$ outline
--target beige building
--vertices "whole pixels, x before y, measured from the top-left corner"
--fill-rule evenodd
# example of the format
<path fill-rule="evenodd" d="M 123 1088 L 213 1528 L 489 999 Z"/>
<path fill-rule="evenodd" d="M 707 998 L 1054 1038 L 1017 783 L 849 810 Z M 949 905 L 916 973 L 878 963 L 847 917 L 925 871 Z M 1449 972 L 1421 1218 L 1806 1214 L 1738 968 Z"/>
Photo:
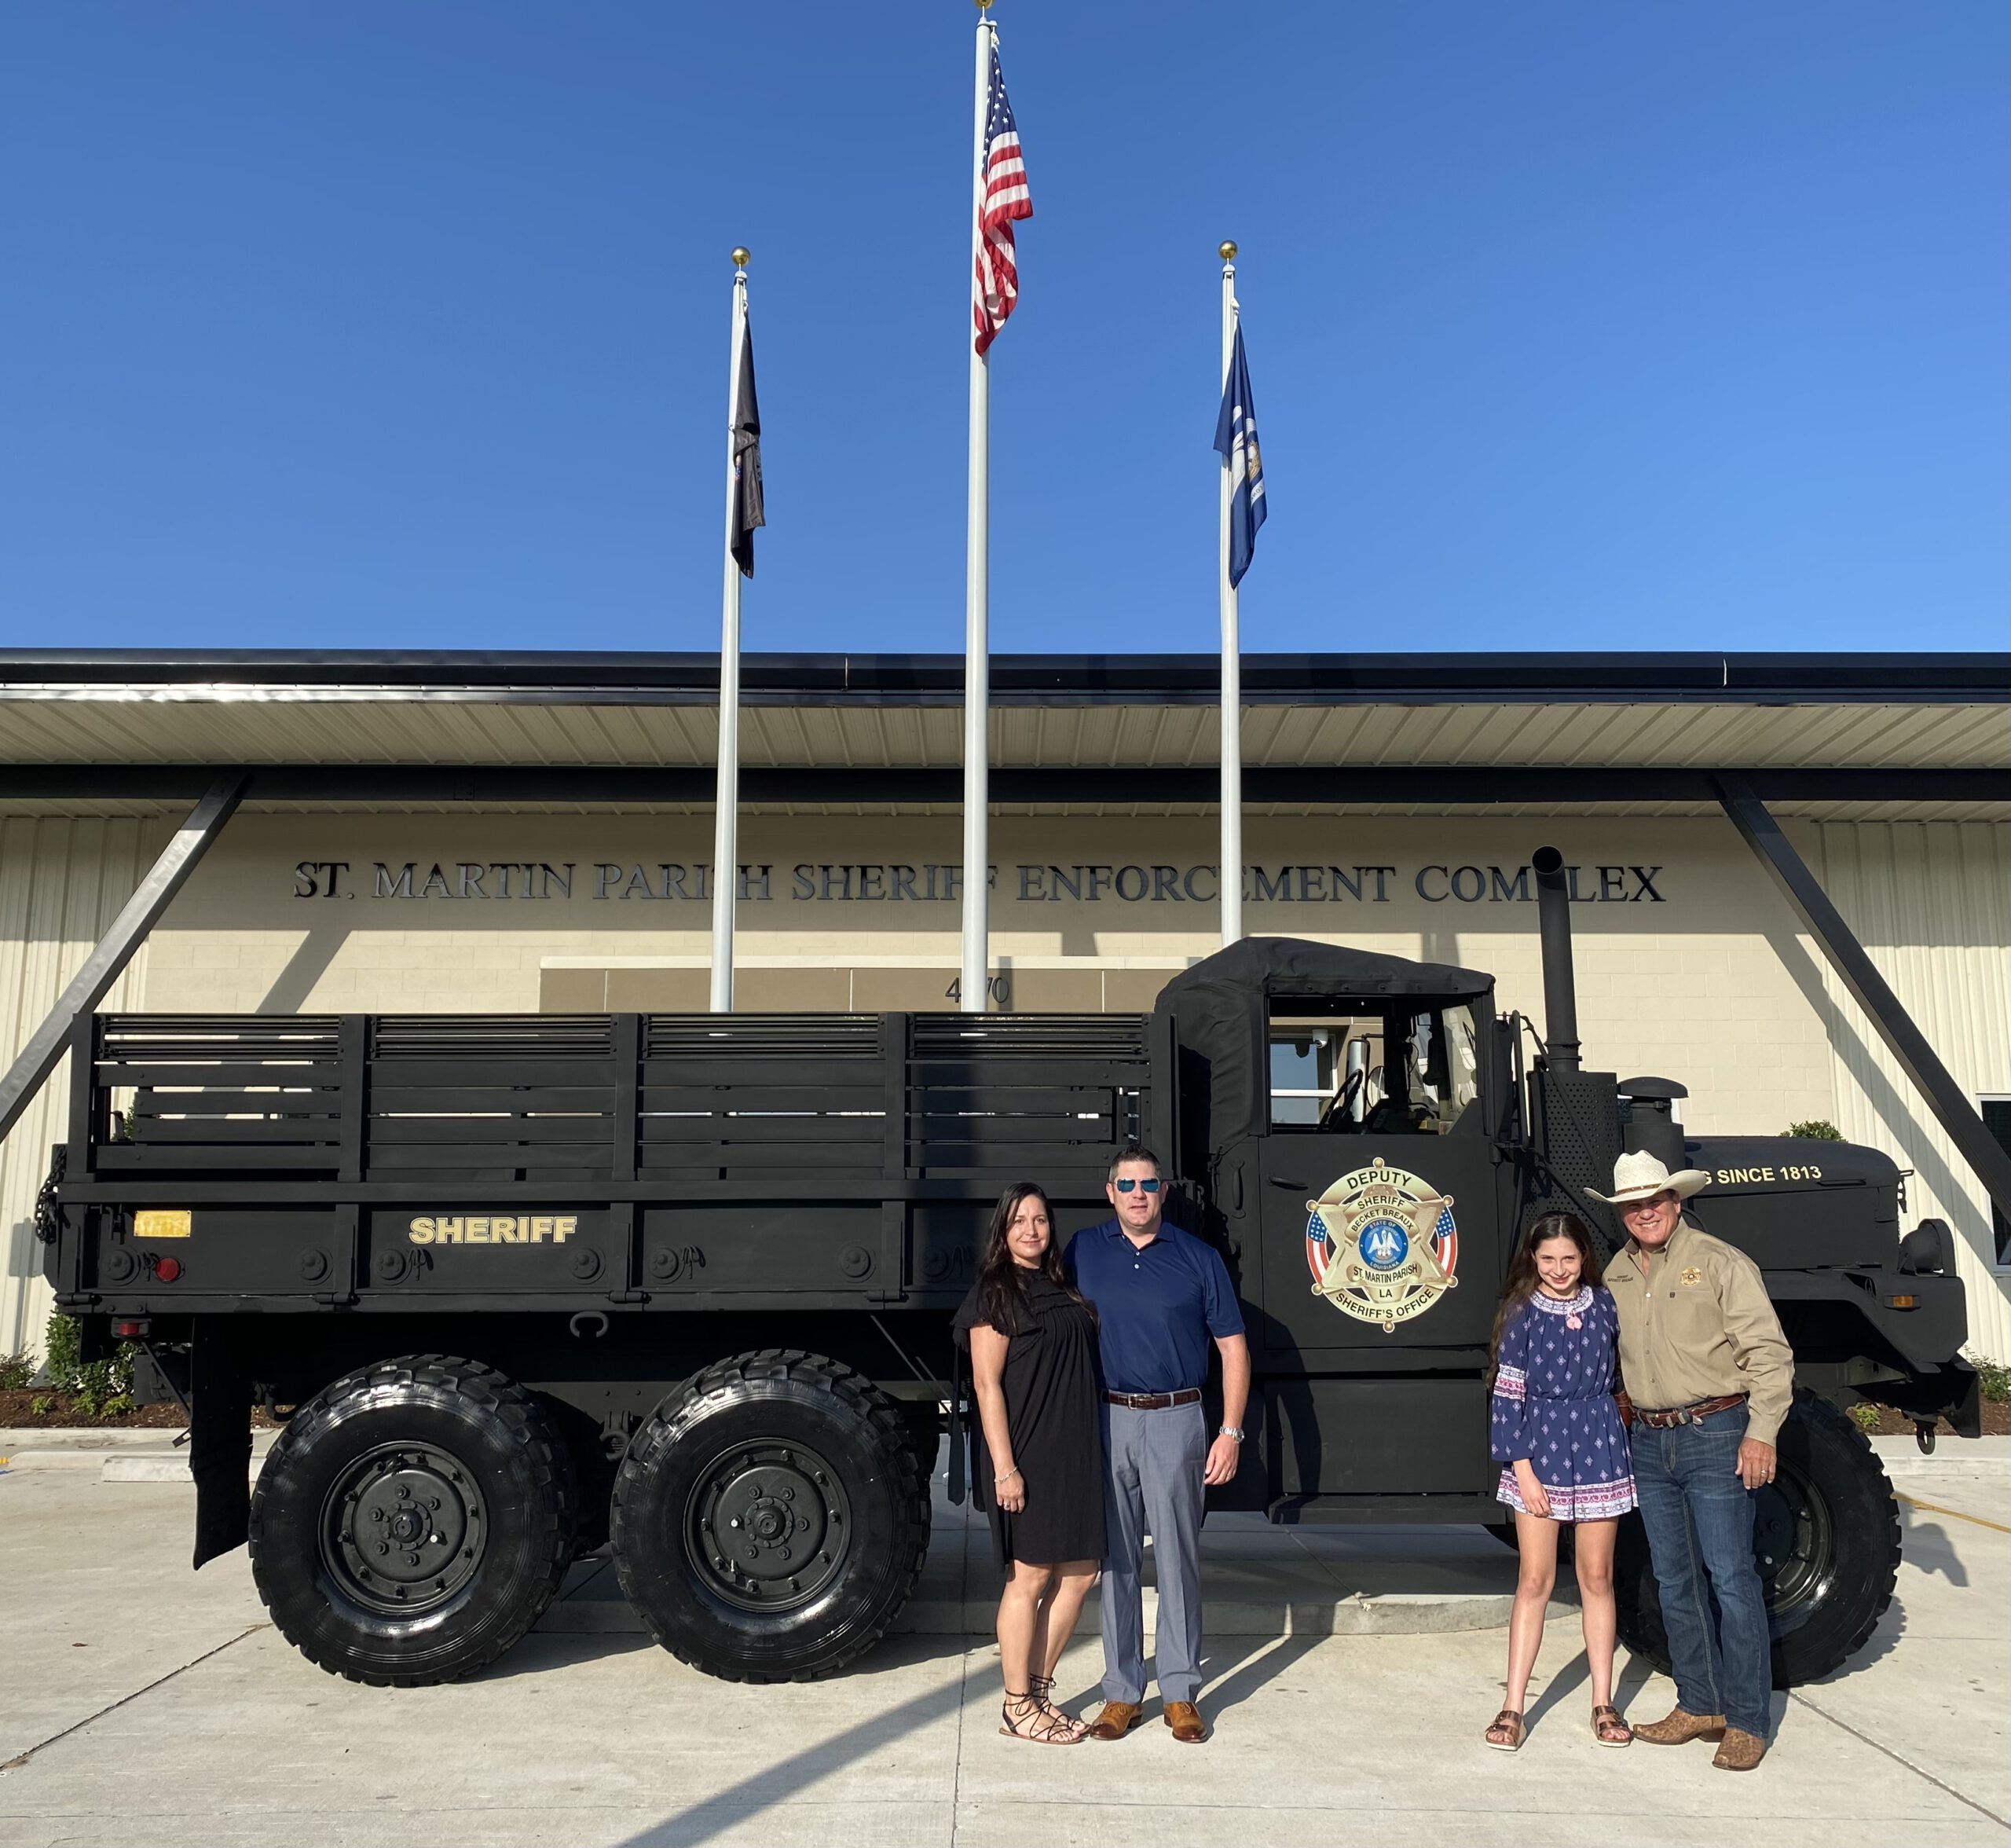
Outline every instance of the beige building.
<path fill-rule="evenodd" d="M 1692 1129 L 1765 1134 L 1821 1118 L 1910 1169 L 1907 1223 L 1936 1214 L 1957 1231 L 1976 1354 L 2011 1358 L 2011 1253 L 1984 1185 L 1720 801 L 1743 783 L 1767 807 L 1970 1104 L 2011 1143 L 2011 665 L 2001 657 L 1252 657 L 1245 663 L 1245 926 L 1493 971 L 1503 1004 L 1542 1018 L 1530 853 L 1554 844 L 1573 867 L 1581 1028 L 1589 1066 L 1681 1080 Z M 150 656 L 42 652 L 0 662 L 0 1055 L 14 1059 L 212 779 L 246 768 L 242 801 L 101 1003 L 106 1009 L 266 1014 L 703 1009 L 709 968 L 716 664 L 707 657 Z M 745 671 L 736 1004 L 749 1010 L 871 1011 L 959 1005 L 958 663 L 821 657 L 750 659 Z M 1218 947 L 1212 660 L 1000 660 L 994 669 L 991 945 L 994 1005 L 1027 1010 L 1142 1010 L 1170 974 Z M 59 1070 L 0 1144 L 0 1353 L 37 1346 L 48 1309 L 32 1211 L 66 1096 Z"/>

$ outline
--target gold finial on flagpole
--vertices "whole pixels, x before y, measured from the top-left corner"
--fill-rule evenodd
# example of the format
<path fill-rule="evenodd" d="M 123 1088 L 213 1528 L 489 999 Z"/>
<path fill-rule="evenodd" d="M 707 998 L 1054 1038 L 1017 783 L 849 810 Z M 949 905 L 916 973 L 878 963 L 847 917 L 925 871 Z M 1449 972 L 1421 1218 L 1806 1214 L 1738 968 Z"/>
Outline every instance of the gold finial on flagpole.
<path fill-rule="evenodd" d="M 1235 242 L 1225 240 L 1218 246 L 1219 254 L 1224 262 L 1233 261 L 1237 255 L 1238 247 Z"/>
<path fill-rule="evenodd" d="M 975 3 L 980 13 L 981 17 L 987 13 L 995 0 L 975 0 Z"/>
<path fill-rule="evenodd" d="M 731 258 L 737 269 L 745 269 L 750 260 L 751 252 L 745 247 L 737 247 L 731 251 Z"/>

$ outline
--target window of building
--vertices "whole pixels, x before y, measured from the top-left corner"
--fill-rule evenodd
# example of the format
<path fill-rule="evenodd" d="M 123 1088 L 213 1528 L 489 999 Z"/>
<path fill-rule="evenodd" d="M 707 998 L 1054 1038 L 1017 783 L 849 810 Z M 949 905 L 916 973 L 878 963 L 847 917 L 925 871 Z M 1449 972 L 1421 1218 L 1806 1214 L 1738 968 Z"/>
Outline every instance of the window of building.
<path fill-rule="evenodd" d="M 1984 1124 L 2007 1153 L 2011 1153 L 2011 1095 L 1984 1096 L 1980 1099 L 1980 1109 Z M 2001 1267 L 2011 1267 L 2011 1225 L 2001 1209 L 1992 1207 L 1995 1263 Z"/>

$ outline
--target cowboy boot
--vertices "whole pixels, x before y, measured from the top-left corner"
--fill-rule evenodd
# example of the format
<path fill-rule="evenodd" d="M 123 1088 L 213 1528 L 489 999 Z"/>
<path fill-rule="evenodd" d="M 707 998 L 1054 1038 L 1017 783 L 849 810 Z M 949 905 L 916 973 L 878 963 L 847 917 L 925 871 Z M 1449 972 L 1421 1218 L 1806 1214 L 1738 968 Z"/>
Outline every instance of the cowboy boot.
<path fill-rule="evenodd" d="M 1737 1771 L 1749 1771 L 1757 1767 L 1768 1750 L 1767 1741 L 1740 1728 L 1728 1728 L 1712 1761 L 1714 1768 Z"/>
<path fill-rule="evenodd" d="M 1633 1726 L 1633 1737 L 1652 1744 L 1679 1745 L 1698 1740 L 1713 1741 L 1724 1737 L 1727 1725 L 1723 1715 L 1694 1715 L 1678 1707 L 1664 1720 Z"/>

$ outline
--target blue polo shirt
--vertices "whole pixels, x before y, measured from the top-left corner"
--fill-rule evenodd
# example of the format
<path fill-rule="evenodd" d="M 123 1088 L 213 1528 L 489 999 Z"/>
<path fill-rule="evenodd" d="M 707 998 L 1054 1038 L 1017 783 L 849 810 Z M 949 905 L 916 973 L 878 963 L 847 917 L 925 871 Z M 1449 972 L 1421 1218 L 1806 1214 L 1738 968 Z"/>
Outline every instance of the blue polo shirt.
<path fill-rule="evenodd" d="M 1200 1387 L 1206 1380 L 1211 1341 L 1244 1332 L 1238 1303 L 1220 1256 L 1204 1241 L 1162 1222 L 1156 1238 L 1141 1248 L 1135 1248 L 1115 1219 L 1078 1233 L 1070 1241 L 1063 1260 L 1068 1274 L 1097 1312 L 1103 1382 L 1108 1390 L 1126 1393 L 1163 1393 Z"/>

